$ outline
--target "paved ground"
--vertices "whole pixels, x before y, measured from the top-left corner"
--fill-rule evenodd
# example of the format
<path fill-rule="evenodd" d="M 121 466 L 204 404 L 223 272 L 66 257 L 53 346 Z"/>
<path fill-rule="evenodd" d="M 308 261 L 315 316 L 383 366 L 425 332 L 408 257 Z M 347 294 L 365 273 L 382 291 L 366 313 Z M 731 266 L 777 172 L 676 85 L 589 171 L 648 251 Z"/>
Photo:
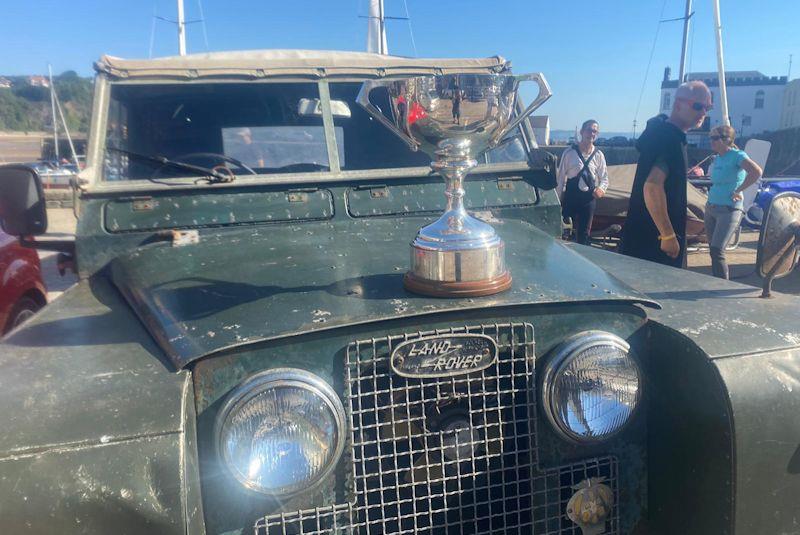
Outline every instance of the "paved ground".
<path fill-rule="evenodd" d="M 41 145 L 45 133 L 31 133 L 27 135 L 22 133 L 14 133 L 0 132 L 0 163 L 36 161 L 40 158 L 42 150 Z"/>
<path fill-rule="evenodd" d="M 739 282 L 761 288 L 761 280 L 755 273 L 755 263 L 758 238 L 758 232 L 743 231 L 738 249 L 729 252 L 728 256 L 732 278 Z M 40 252 L 45 281 L 48 289 L 48 299 L 52 301 L 77 280 L 74 274 L 68 273 L 63 277 L 58 274 L 56 266 L 56 253 Z M 74 234 L 76 222 L 72 209 L 54 208 L 48 210 L 49 231 L 48 235 L 55 237 Z M 775 291 L 800 295 L 800 268 L 796 268 L 794 272 L 782 279 L 776 280 L 772 286 Z M 690 270 L 711 275 L 710 258 L 706 250 L 689 253 L 688 262 Z"/>
<path fill-rule="evenodd" d="M 762 287 L 762 279 L 755 274 L 756 253 L 759 236 L 758 231 L 743 231 L 740 240 L 740 245 L 734 250 L 727 253 L 731 278 L 737 282 L 758 287 Z M 800 295 L 800 268 L 796 268 L 792 273 L 783 278 L 773 281 L 773 290 L 775 291 Z M 711 275 L 710 258 L 707 249 L 689 253 L 688 260 L 689 270 Z"/>

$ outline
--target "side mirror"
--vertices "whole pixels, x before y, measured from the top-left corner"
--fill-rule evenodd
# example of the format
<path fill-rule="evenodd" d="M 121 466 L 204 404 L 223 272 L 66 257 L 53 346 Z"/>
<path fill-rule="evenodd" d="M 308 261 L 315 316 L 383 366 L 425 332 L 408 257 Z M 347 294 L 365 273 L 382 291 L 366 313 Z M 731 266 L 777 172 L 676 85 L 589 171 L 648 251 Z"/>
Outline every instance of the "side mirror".
<path fill-rule="evenodd" d="M 757 272 L 764 280 L 762 297 L 770 297 L 772 280 L 788 275 L 793 270 L 798 260 L 798 247 L 800 247 L 800 194 L 793 192 L 785 192 L 775 196 L 768 207 L 762 224 L 757 253 L 756 268 Z"/>
<path fill-rule="evenodd" d="M 32 236 L 44 234 L 47 228 L 47 219 L 45 198 L 40 177 L 36 171 L 30 167 L 19 165 L 0 166 L 0 225 L 7 234 L 19 237 Z"/>

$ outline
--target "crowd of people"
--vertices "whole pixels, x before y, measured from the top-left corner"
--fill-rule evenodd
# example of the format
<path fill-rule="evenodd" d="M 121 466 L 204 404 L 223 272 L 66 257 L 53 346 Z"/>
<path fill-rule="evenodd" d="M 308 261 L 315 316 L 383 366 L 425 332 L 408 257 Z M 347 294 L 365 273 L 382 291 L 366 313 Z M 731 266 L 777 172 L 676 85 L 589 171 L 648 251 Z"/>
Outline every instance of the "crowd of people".
<path fill-rule="evenodd" d="M 676 267 L 686 267 L 687 175 L 687 132 L 702 125 L 713 104 L 710 89 L 702 81 L 692 81 L 679 85 L 670 115 L 659 115 L 649 120 L 645 129 L 636 142 L 639 155 L 620 247 L 623 254 Z M 742 192 L 761 178 L 762 170 L 747 154 L 735 145 L 736 132 L 729 126 L 717 126 L 710 131 L 711 148 L 717 154 L 710 168 L 711 186 L 704 212 L 705 230 L 709 245 L 713 275 L 727 279 L 729 274 L 725 256 L 725 248 L 741 221 L 743 214 Z M 587 119 L 580 129 L 580 142 L 570 147 L 562 154 L 557 173 L 557 190 L 562 203 L 562 216 L 572 220 L 575 241 L 587 245 L 597 200 L 603 197 L 609 185 L 607 166 L 603 153 L 595 145 L 599 132 L 599 122 Z"/>

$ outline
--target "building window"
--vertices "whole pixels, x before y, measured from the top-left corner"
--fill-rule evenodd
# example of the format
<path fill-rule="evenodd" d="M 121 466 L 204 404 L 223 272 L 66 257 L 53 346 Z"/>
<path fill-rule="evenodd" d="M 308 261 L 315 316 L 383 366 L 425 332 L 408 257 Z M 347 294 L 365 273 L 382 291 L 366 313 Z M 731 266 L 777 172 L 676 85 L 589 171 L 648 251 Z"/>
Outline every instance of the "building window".
<path fill-rule="evenodd" d="M 755 109 L 763 109 L 764 107 L 764 98 L 765 94 L 763 90 L 760 90 L 756 92 L 755 97 L 755 106 L 754 104 Z"/>
<path fill-rule="evenodd" d="M 666 111 L 670 110 L 671 101 L 671 97 L 670 93 L 665 93 L 663 97 L 663 101 L 662 108 L 663 111 Z"/>

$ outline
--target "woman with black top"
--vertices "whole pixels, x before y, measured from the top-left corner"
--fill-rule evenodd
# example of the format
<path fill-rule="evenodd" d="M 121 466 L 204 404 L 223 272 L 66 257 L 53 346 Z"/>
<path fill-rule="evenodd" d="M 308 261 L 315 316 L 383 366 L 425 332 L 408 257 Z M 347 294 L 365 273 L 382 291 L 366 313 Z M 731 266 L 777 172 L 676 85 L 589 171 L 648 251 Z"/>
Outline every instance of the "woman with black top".
<path fill-rule="evenodd" d="M 594 143 L 599 133 L 599 123 L 594 120 L 586 120 L 580 130 L 581 141 L 563 152 L 557 174 L 557 189 L 562 205 L 562 217 L 572 219 L 575 232 L 575 239 L 578 243 L 588 245 L 591 226 L 597 199 L 603 196 L 608 186 L 608 175 L 606 162 L 603 153 L 595 147 Z"/>

